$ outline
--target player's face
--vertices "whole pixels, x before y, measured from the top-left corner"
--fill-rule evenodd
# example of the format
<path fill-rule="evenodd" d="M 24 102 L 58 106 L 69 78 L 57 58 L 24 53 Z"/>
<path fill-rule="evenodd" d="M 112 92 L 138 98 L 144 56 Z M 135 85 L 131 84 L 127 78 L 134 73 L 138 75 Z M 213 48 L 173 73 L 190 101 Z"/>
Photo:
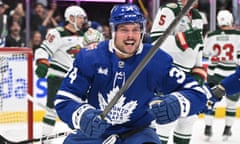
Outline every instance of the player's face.
<path fill-rule="evenodd" d="M 81 29 L 84 22 L 84 17 L 82 16 L 77 16 L 76 19 L 76 24 L 79 29 Z"/>
<path fill-rule="evenodd" d="M 139 46 L 141 39 L 141 29 L 140 24 L 134 23 L 129 23 L 127 24 L 121 24 L 117 26 L 117 29 L 115 33 L 115 45 L 117 49 L 124 53 L 128 55 L 128 57 L 129 57 L 135 54 Z M 127 57 L 122 57 L 125 58 Z"/>

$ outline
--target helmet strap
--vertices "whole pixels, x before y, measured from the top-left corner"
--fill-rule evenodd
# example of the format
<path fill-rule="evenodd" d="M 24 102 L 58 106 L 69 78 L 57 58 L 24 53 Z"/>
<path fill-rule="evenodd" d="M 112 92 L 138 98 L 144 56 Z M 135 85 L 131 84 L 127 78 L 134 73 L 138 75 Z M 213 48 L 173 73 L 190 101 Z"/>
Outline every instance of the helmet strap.
<path fill-rule="evenodd" d="M 78 31 L 79 29 L 77 25 L 76 19 L 78 19 L 76 18 L 78 17 L 74 16 L 74 22 L 70 20 L 69 22 L 73 25 L 75 30 Z"/>
<path fill-rule="evenodd" d="M 119 49 L 114 46 L 115 47 L 113 47 L 116 52 L 124 56 L 125 57 L 130 57 L 134 54 L 129 54 Z"/>

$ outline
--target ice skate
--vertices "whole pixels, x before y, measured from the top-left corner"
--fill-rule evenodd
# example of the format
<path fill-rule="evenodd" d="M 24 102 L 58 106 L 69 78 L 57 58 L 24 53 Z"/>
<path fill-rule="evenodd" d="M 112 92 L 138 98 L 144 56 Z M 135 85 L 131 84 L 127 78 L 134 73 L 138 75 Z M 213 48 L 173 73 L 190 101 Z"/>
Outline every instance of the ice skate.
<path fill-rule="evenodd" d="M 231 128 L 230 126 L 225 126 L 223 134 L 223 141 L 227 141 L 230 136 L 232 135 Z"/>
<path fill-rule="evenodd" d="M 206 141 L 209 141 L 212 136 L 212 126 L 210 126 L 206 125 L 204 130 L 204 134 L 206 137 Z"/>

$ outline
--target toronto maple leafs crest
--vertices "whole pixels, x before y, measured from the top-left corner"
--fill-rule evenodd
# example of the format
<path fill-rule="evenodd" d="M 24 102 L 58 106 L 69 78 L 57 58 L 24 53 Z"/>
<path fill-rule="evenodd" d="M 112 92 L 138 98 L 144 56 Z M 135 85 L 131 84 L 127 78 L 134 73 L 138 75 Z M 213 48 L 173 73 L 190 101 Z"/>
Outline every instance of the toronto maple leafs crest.
<path fill-rule="evenodd" d="M 137 104 L 137 101 L 132 101 L 125 103 L 125 100 L 126 98 L 123 94 L 118 101 L 113 107 L 110 112 L 109 112 L 107 116 L 109 120 L 109 121 L 112 125 L 125 123 L 126 122 L 130 121 L 130 116 L 136 108 Z M 98 94 L 99 98 L 99 102 L 101 110 L 104 110 L 105 108 L 110 102 L 119 90 L 119 87 L 116 87 L 107 94 L 107 101 L 106 101 L 101 93 Z"/>

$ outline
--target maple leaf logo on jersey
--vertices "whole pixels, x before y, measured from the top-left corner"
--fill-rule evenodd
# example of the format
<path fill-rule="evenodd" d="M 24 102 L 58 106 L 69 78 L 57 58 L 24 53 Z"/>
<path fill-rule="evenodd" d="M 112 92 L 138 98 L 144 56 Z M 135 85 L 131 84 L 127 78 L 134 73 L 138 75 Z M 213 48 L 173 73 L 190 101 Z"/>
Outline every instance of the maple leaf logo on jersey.
<path fill-rule="evenodd" d="M 125 98 L 123 94 L 121 97 L 108 114 L 107 117 L 110 121 L 111 124 L 113 125 L 117 124 L 121 124 L 129 121 L 130 120 L 130 116 L 134 110 L 135 110 L 137 105 L 137 101 L 131 101 L 125 104 L 126 96 Z M 119 90 L 119 89 L 120 88 L 116 87 L 108 94 L 107 95 L 107 101 L 106 101 L 101 93 L 98 94 L 99 98 L 99 102 L 101 110 L 104 110 L 105 108 L 108 104 L 113 98 Z"/>

